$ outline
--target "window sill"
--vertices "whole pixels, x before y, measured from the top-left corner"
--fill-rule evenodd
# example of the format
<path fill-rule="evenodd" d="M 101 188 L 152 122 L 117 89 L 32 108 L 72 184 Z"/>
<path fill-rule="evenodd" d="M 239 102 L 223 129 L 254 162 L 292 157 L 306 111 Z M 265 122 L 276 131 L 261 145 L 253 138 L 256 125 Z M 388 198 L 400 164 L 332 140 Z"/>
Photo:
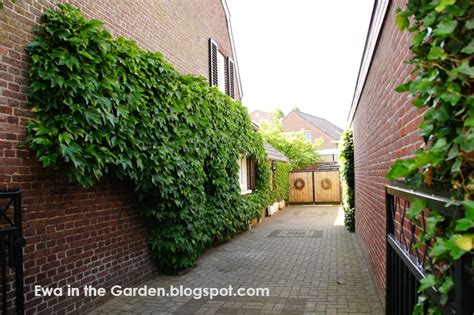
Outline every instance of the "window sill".
<path fill-rule="evenodd" d="M 252 190 L 242 190 L 241 193 L 241 195 L 244 195 L 252 193 Z"/>

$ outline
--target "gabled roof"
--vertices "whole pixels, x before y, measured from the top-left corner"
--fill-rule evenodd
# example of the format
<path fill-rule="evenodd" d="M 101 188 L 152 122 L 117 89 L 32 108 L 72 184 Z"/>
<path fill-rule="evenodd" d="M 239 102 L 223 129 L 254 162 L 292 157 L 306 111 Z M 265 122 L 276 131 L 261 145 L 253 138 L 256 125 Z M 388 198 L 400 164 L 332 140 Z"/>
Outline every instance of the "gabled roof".
<path fill-rule="evenodd" d="M 321 130 L 331 137 L 336 140 L 339 140 L 341 134 L 343 130 L 339 127 L 324 119 L 323 118 L 304 113 L 298 110 L 293 110 L 292 112 L 296 113 L 315 127 Z"/>
<path fill-rule="evenodd" d="M 270 144 L 268 143 L 264 143 L 264 147 L 267 154 L 269 160 L 272 160 L 284 162 L 289 162 L 288 158 L 282 153 L 276 149 Z"/>

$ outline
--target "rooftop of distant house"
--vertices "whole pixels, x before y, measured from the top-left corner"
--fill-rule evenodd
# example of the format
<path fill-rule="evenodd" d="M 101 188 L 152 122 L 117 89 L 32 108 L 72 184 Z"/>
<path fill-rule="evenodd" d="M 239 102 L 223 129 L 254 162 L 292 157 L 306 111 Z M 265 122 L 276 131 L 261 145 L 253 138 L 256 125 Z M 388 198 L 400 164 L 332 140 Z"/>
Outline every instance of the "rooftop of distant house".
<path fill-rule="evenodd" d="M 252 122 L 253 122 L 258 125 L 262 122 L 267 122 L 271 121 L 272 115 L 272 113 L 259 110 L 254 110 L 249 114 Z"/>
<path fill-rule="evenodd" d="M 306 113 L 302 112 L 299 110 L 292 110 L 284 119 L 289 116 L 292 112 L 298 115 L 304 119 L 315 127 L 321 130 L 331 137 L 335 139 L 335 140 L 339 140 L 342 132 L 343 132 L 343 129 L 335 125 L 327 120 L 323 118 Z"/>

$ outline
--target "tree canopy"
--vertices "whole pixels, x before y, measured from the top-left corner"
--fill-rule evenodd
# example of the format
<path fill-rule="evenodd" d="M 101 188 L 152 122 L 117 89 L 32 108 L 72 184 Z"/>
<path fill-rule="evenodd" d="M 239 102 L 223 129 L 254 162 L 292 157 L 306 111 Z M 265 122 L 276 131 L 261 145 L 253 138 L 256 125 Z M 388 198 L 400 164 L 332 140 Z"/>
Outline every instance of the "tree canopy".
<path fill-rule="evenodd" d="M 321 146 L 323 142 L 322 139 L 316 139 L 313 143 L 307 140 L 304 132 L 284 132 L 282 120 L 284 116 L 283 112 L 279 108 L 272 113 L 272 120 L 269 122 L 262 122 L 259 130 L 264 140 L 271 144 L 275 148 L 287 156 L 291 164 L 293 169 L 303 167 L 315 163 L 320 159 L 316 149 Z"/>

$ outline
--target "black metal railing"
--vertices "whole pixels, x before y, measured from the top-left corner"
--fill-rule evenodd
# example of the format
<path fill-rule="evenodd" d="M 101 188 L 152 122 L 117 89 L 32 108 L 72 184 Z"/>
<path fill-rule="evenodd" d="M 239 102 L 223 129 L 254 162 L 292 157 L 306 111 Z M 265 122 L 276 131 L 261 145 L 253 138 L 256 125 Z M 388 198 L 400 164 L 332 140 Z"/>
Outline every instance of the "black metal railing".
<path fill-rule="evenodd" d="M 1 276 L 0 287 L 1 299 L 0 299 L 2 314 L 8 314 L 8 310 L 13 308 L 13 304 L 9 307 L 9 299 L 10 287 L 15 287 L 15 302 L 14 307 L 17 314 L 24 314 L 24 294 L 23 271 L 23 248 L 26 243 L 22 233 L 21 204 L 21 192 L 17 190 L 15 191 L 0 191 L 0 278 Z M 14 278 L 11 276 L 14 271 Z"/>
<path fill-rule="evenodd" d="M 433 239 L 420 239 L 421 232 L 425 230 L 430 211 L 436 210 L 450 220 L 458 218 L 463 214 L 463 210 L 459 203 L 453 202 L 446 196 L 438 196 L 427 190 L 414 191 L 399 182 L 386 185 L 386 314 L 391 315 L 411 314 L 413 309 L 417 302 L 419 282 L 425 275 L 425 269 L 429 269 L 433 273 L 439 273 L 439 265 L 434 264 L 428 255 Z M 454 277 L 454 291 L 446 304 L 442 305 L 439 292 L 434 288 L 428 289 L 427 292 L 431 298 L 440 308 L 444 314 L 474 314 L 473 276 L 471 266 L 472 255 L 467 253 L 454 263 L 453 267 L 446 272 Z M 422 211 L 418 217 L 412 220 L 407 215 L 410 204 L 414 198 L 422 199 L 426 205 L 426 210 Z"/>

